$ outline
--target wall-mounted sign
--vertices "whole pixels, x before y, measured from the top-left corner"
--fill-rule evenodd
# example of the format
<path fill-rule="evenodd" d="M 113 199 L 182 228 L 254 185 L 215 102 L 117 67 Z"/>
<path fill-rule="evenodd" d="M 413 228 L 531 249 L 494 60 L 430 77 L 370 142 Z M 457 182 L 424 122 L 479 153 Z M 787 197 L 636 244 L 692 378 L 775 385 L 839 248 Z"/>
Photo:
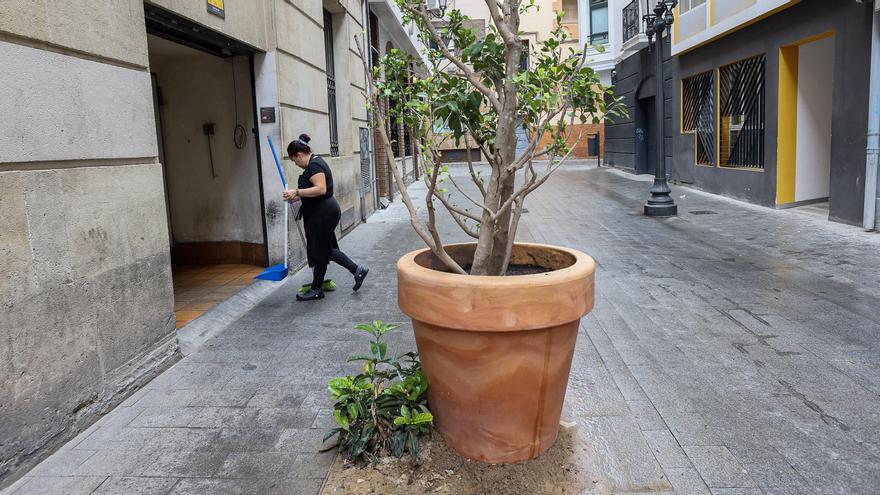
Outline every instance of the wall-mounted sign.
<path fill-rule="evenodd" d="M 224 0 L 207 0 L 207 11 L 210 13 L 218 16 L 225 19 Z"/>

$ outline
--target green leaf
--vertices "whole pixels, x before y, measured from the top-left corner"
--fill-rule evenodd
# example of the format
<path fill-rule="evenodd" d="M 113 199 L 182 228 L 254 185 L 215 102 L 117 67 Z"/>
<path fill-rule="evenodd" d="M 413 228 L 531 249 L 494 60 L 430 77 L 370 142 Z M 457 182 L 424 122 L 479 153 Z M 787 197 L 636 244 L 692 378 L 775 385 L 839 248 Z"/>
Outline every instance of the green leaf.
<path fill-rule="evenodd" d="M 347 410 L 348 416 L 349 417 L 351 421 L 356 421 L 358 417 L 358 409 L 357 405 L 353 403 L 349 403 L 347 406 Z"/>
<path fill-rule="evenodd" d="M 414 462 L 418 461 L 419 448 L 418 447 L 418 437 L 415 431 L 410 430 L 408 434 L 409 444 L 409 448 L 411 456 Z"/>
<path fill-rule="evenodd" d="M 331 430 L 326 434 L 325 434 L 323 438 L 322 443 L 327 441 L 329 439 L 335 435 L 339 434 L 343 430 L 339 428 L 335 428 Z"/>
<path fill-rule="evenodd" d="M 392 455 L 398 458 L 402 457 L 405 451 L 407 435 L 407 431 L 404 429 L 400 429 L 393 432 L 391 437 L 390 444 L 390 448 Z"/>
<path fill-rule="evenodd" d="M 433 422 L 433 415 L 430 413 L 418 413 L 412 417 L 410 424 L 417 425 L 427 424 Z"/>
<path fill-rule="evenodd" d="M 328 383 L 328 389 L 334 398 L 338 398 L 344 394 L 346 390 L 352 389 L 352 377 L 341 377 L 332 379 Z"/>
<path fill-rule="evenodd" d="M 336 421 L 339 426 L 345 431 L 349 431 L 350 427 L 349 421 L 344 412 L 337 409 L 335 409 L 333 414 Z"/>

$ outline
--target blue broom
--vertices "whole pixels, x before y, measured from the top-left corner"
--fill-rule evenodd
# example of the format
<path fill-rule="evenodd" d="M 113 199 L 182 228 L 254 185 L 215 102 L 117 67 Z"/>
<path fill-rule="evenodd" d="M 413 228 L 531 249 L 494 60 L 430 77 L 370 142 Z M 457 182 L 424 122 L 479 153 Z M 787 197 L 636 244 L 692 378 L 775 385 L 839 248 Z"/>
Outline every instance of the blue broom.
<path fill-rule="evenodd" d="M 284 263 L 271 266 L 255 277 L 256 279 L 274 281 L 280 281 L 284 279 L 288 276 L 288 237 L 287 233 L 288 223 L 288 214 L 289 206 L 285 200 L 284 207 L 284 223 L 285 228 L 284 243 Z M 268 136 L 269 145 L 278 171 L 282 182 L 283 190 L 287 190 L 287 182 L 285 177 L 272 140 L 271 136 Z"/>

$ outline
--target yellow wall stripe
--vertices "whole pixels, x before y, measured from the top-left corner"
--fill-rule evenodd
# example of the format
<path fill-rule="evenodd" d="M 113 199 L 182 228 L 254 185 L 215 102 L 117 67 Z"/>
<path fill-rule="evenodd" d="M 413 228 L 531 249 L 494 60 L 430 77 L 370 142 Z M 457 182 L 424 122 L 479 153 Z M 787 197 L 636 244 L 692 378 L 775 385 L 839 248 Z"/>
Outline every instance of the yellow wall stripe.
<path fill-rule="evenodd" d="M 679 18 L 679 7 L 677 4 L 674 8 L 674 13 L 675 21 L 673 25 L 674 36 L 673 43 L 679 43 L 679 23 L 680 25 Z"/>
<path fill-rule="evenodd" d="M 779 75 L 778 118 L 777 153 L 777 181 L 776 204 L 781 205 L 795 202 L 796 149 L 797 139 L 797 103 L 798 83 L 799 45 L 781 47 L 780 52 Z"/>

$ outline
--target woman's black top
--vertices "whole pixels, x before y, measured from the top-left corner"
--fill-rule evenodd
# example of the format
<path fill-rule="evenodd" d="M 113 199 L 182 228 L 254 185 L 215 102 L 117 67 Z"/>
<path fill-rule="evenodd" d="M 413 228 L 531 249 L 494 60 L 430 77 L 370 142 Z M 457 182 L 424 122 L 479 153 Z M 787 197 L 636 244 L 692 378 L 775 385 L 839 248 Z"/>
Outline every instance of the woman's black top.
<path fill-rule="evenodd" d="M 313 156 L 309 164 L 303 171 L 298 180 L 298 189 L 304 189 L 313 187 L 310 178 L 316 174 L 321 173 L 325 175 L 327 189 L 324 195 L 317 197 L 303 197 L 299 215 L 304 221 L 307 247 L 308 266 L 312 266 L 329 263 L 331 249 L 338 249 L 338 245 L 335 235 L 335 230 L 339 223 L 341 216 L 340 206 L 334 197 L 334 190 L 332 173 L 328 165 L 321 157 Z"/>
<path fill-rule="evenodd" d="M 320 156 L 312 156 L 311 160 L 298 179 L 298 189 L 304 189 L 312 187 L 311 178 L 318 173 L 324 173 L 326 182 L 326 192 L 323 196 L 313 197 L 303 197 L 301 210 L 304 217 L 316 208 L 316 206 L 326 199 L 334 197 L 334 186 L 332 173 L 328 164 Z"/>

